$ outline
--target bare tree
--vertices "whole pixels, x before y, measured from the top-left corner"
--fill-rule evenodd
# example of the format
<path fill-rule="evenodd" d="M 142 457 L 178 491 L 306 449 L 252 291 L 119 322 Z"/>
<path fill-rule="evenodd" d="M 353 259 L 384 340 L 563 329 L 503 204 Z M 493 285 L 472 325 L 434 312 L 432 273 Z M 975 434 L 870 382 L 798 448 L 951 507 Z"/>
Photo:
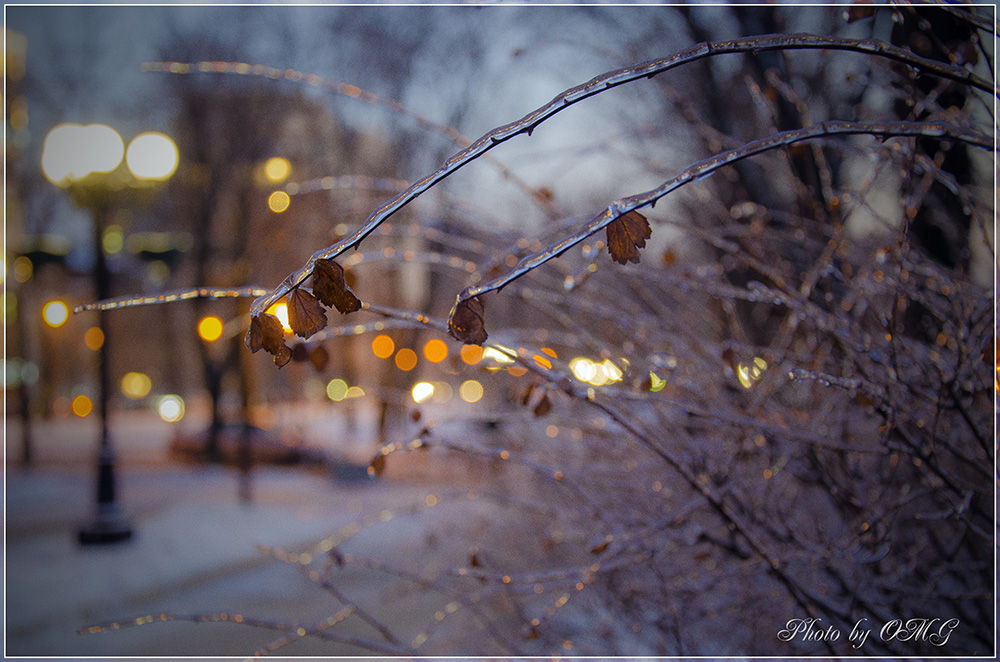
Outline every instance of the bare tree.
<path fill-rule="evenodd" d="M 486 467 L 473 486 L 456 484 L 413 510 L 449 505 L 457 515 L 432 521 L 452 542 L 429 577 L 404 548 L 397 559 L 354 551 L 369 522 L 361 521 L 303 551 L 271 550 L 341 601 L 342 609 L 309 627 L 254 624 L 288 631 L 259 652 L 272 652 L 309 636 L 379 653 L 728 655 L 737 654 L 989 654 L 994 648 L 994 569 L 993 302 L 972 255 L 985 247 L 988 274 L 995 274 L 993 176 L 992 14 L 977 8 L 855 6 L 846 9 L 716 8 L 714 24 L 697 8 L 674 9 L 695 44 L 659 59 L 622 66 L 566 90 L 525 115 L 467 142 L 447 160 L 311 255 L 252 305 L 246 344 L 284 366 L 297 345 L 266 310 L 286 299 L 294 334 L 310 343 L 396 325 L 491 350 L 476 377 L 489 385 L 491 406 L 473 414 L 454 411 L 398 429 L 372 459 L 371 473 L 399 475 L 424 450 L 447 467 L 462 456 Z M 644 149 L 630 153 L 658 182 L 650 187 L 619 183 L 620 192 L 591 209 L 552 196 L 546 182 L 530 182 L 521 190 L 552 219 L 524 234 L 482 225 L 490 213 L 443 194 L 434 218 L 415 201 L 467 166 L 482 163 L 505 143 L 546 130 L 571 107 L 583 108 L 638 86 L 649 86 L 672 115 L 642 115 L 630 129 L 644 146 L 683 137 L 685 165 L 675 169 Z M 420 309 L 400 307 L 362 266 L 377 254 L 389 262 L 427 261 L 438 276 Z M 379 602 L 365 605 L 340 591 L 339 581 L 359 572 L 394 578 L 426 599 L 405 618 Z M 411 229 L 428 242 L 407 255 L 399 242 Z M 818 34 L 786 31 L 809 19 L 826 30 Z M 451 367 L 460 379 L 469 374 L 454 354 Z M 227 621 L 218 614 L 183 618 Z M 339 314 L 358 316 L 342 327 Z"/>

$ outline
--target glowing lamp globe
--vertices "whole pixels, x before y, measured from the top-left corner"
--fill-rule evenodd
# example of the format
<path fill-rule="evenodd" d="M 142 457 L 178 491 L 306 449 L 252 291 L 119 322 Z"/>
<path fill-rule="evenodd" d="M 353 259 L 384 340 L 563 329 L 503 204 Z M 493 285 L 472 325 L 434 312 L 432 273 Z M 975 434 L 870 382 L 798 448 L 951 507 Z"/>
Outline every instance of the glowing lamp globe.
<path fill-rule="evenodd" d="M 164 134 L 155 132 L 147 132 L 137 136 L 131 141 L 125 154 L 126 165 L 134 177 L 141 180 L 152 180 L 161 181 L 170 178 L 176 169 L 179 161 L 179 153 L 173 140 Z"/>

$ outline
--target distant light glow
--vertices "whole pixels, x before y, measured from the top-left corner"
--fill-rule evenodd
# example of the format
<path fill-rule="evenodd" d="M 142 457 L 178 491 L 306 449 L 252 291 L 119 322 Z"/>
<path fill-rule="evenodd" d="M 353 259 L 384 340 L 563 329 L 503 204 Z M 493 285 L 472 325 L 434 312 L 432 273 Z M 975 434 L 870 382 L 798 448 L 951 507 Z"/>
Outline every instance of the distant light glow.
<path fill-rule="evenodd" d="M 102 236 L 102 246 L 105 253 L 113 255 L 121 252 L 124 246 L 124 237 L 121 225 L 112 225 L 106 228 Z"/>
<path fill-rule="evenodd" d="M 266 312 L 277 317 L 283 328 L 286 333 L 291 333 L 292 330 L 289 323 L 287 305 L 285 302 L 278 302 L 269 307 Z"/>
<path fill-rule="evenodd" d="M 168 423 L 175 423 L 184 417 L 184 400 L 181 396 L 171 394 L 161 396 L 156 402 L 156 412 L 162 419 Z"/>
<path fill-rule="evenodd" d="M 435 392 L 435 387 L 432 383 L 422 381 L 415 383 L 411 390 L 411 396 L 414 401 L 419 404 L 423 403 L 431 399 Z"/>
<path fill-rule="evenodd" d="M 476 403 L 483 397 L 484 391 L 483 386 L 476 380 L 466 380 L 461 385 L 459 389 L 459 394 L 462 400 L 468 403 Z"/>
<path fill-rule="evenodd" d="M 453 395 L 453 390 L 450 384 L 446 382 L 433 382 L 434 387 L 433 402 L 441 404 L 445 404 L 449 402 Z"/>
<path fill-rule="evenodd" d="M 350 386 L 347 390 L 345 397 L 345 399 L 349 399 L 359 397 L 363 397 L 365 394 L 364 390 L 358 386 Z"/>
<path fill-rule="evenodd" d="M 395 350 L 395 346 L 392 338 L 386 335 L 377 335 L 372 342 L 372 352 L 377 358 L 386 359 L 392 356 Z"/>
<path fill-rule="evenodd" d="M 92 412 L 93 406 L 92 402 L 88 396 L 80 394 L 76 396 L 72 401 L 71 405 L 72 413 L 79 417 L 83 418 L 87 416 Z"/>
<path fill-rule="evenodd" d="M 406 348 L 402 348 L 396 353 L 395 360 L 396 367 L 403 371 L 407 372 L 415 368 L 418 360 L 416 354 L 412 349 Z"/>
<path fill-rule="evenodd" d="M 589 359 L 582 357 L 578 357 L 571 360 L 569 364 L 570 369 L 576 378 L 581 381 L 590 383 L 596 377 L 597 373 L 596 365 Z"/>
<path fill-rule="evenodd" d="M 610 359 L 606 359 L 602 362 L 598 363 L 586 357 L 576 357 L 570 361 L 569 366 L 571 371 L 576 379 L 594 386 L 602 386 L 606 384 L 620 381 L 623 375 L 622 371 Z"/>
<path fill-rule="evenodd" d="M 277 184 L 283 182 L 289 177 L 291 170 L 291 166 L 289 161 L 282 157 L 272 157 L 265 162 L 264 169 L 265 177 L 271 182 Z"/>
<path fill-rule="evenodd" d="M 13 260 L 12 267 L 14 278 L 20 283 L 24 283 L 31 279 L 33 272 L 33 264 L 30 258 L 26 256 L 18 256 Z"/>
<path fill-rule="evenodd" d="M 274 191 L 268 198 L 268 206 L 271 211 L 277 213 L 281 213 L 287 210 L 290 205 L 290 197 L 288 193 L 284 191 Z"/>
<path fill-rule="evenodd" d="M 654 373 L 651 371 L 649 372 L 651 384 L 650 389 L 651 392 L 658 392 L 662 391 L 666 384 L 666 380 L 660 378 Z"/>
<path fill-rule="evenodd" d="M 344 400 L 347 396 L 349 388 L 346 382 L 342 379 L 333 379 L 326 385 L 326 393 L 329 399 L 336 402 Z"/>
<path fill-rule="evenodd" d="M 118 133 L 110 127 L 100 124 L 95 124 L 84 126 L 72 123 L 58 125 L 49 132 L 43 144 L 42 165 L 43 172 L 48 179 L 59 186 L 66 186 L 75 181 L 81 180 L 94 173 L 105 173 L 114 170 L 121 163 L 124 153 L 124 144 Z"/>
<path fill-rule="evenodd" d="M 157 401 L 156 406 L 156 410 L 161 419 L 167 422 L 177 422 L 181 420 L 185 413 L 185 407 L 183 399 L 179 396 L 174 394 L 169 394 L 160 397 Z"/>
<path fill-rule="evenodd" d="M 761 357 L 754 357 L 753 361 L 749 363 L 740 362 L 737 367 L 737 377 L 741 385 L 747 389 L 751 388 L 761 377 L 763 373 L 767 368 L 766 360 Z"/>
<path fill-rule="evenodd" d="M 506 350 L 506 352 L 515 353 L 512 349 L 498 345 L 495 347 L 487 347 L 483 349 L 482 358 L 487 359 L 491 359 L 497 363 L 502 364 L 511 364 L 515 362 L 508 354 L 500 350 Z"/>
<path fill-rule="evenodd" d="M 423 352 L 426 359 L 432 363 L 439 363 L 447 359 L 448 353 L 448 349 L 447 345 L 444 341 L 435 338 L 430 340 L 424 345 Z"/>
<path fill-rule="evenodd" d="M 69 308 L 65 302 L 57 300 L 46 302 L 42 309 L 42 317 L 45 323 L 52 328 L 56 328 L 60 327 L 66 323 L 69 317 Z"/>
<path fill-rule="evenodd" d="M 478 345 L 467 344 L 462 346 L 460 353 L 463 362 L 469 365 L 476 365 L 483 359 L 483 348 Z"/>
<path fill-rule="evenodd" d="M 121 388 L 124 395 L 130 399 L 140 399 L 145 397 L 150 391 L 152 387 L 151 379 L 146 374 L 138 372 L 129 372 L 124 375 L 121 381 Z"/>
<path fill-rule="evenodd" d="M 222 320 L 216 316 L 206 316 L 199 321 L 198 328 L 198 333 L 200 338 L 207 342 L 213 342 L 219 339 L 222 335 L 224 326 Z"/>
<path fill-rule="evenodd" d="M 170 178 L 177 168 L 179 161 L 179 154 L 175 143 L 170 137 L 158 132 L 147 132 L 137 136 L 130 142 L 125 157 L 127 167 L 134 177 L 139 179 L 163 181 Z"/>

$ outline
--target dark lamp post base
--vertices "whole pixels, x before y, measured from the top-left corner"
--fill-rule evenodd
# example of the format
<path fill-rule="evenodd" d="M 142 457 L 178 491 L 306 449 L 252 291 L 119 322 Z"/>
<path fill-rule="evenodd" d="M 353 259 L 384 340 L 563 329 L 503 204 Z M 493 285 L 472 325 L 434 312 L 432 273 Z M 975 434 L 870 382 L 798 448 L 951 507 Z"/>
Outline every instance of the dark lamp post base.
<path fill-rule="evenodd" d="M 133 531 L 129 523 L 119 517 L 100 517 L 93 522 L 78 531 L 78 540 L 81 545 L 107 544 L 127 541 L 132 537 Z"/>

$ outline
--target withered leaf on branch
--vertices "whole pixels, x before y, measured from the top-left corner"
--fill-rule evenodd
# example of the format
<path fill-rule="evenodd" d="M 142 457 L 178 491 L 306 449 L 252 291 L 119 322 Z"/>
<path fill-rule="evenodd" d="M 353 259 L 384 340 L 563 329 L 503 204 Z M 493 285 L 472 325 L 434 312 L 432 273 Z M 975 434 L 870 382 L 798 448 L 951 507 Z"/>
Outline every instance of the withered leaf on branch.
<path fill-rule="evenodd" d="M 590 553 L 596 555 L 601 553 L 606 550 L 614 538 L 610 533 L 606 535 L 597 537 L 591 541 Z"/>
<path fill-rule="evenodd" d="M 543 395 L 533 409 L 534 416 L 538 417 L 542 417 L 548 414 L 553 407 L 547 393 Z"/>
<path fill-rule="evenodd" d="M 450 334 L 456 339 L 466 344 L 480 345 L 487 340 L 488 335 L 484 328 L 483 316 L 484 312 L 483 303 L 476 297 L 458 302 L 452 310 L 448 322 Z"/>
<path fill-rule="evenodd" d="M 292 351 L 285 345 L 283 343 L 273 357 L 273 363 L 280 368 L 287 364 L 291 359 Z"/>
<path fill-rule="evenodd" d="M 287 304 L 289 324 L 295 334 L 305 339 L 310 337 L 325 327 L 327 323 L 324 309 L 317 298 L 308 292 L 300 288 L 296 288 L 288 295 Z"/>
<path fill-rule="evenodd" d="M 651 238 L 651 228 L 646 218 L 641 214 L 635 211 L 630 211 L 618 217 L 606 227 L 608 249 L 613 261 L 623 264 L 630 262 L 638 264 L 640 261 L 639 248 L 644 248 L 647 239 Z"/>
<path fill-rule="evenodd" d="M 871 0 L 856 0 L 851 6 L 844 10 L 845 17 L 848 23 L 852 23 L 859 20 L 870 18 L 875 15 L 875 7 L 871 4 Z"/>
<path fill-rule="evenodd" d="M 340 313 L 344 314 L 356 311 L 361 308 L 361 302 L 347 286 L 343 268 L 335 261 L 331 259 L 318 259 L 313 269 L 312 280 L 313 292 L 323 304 L 337 309 Z"/>
<path fill-rule="evenodd" d="M 250 326 L 245 337 L 245 344 L 253 354 L 263 348 L 263 332 L 261 323 L 257 317 L 252 316 Z"/>
<path fill-rule="evenodd" d="M 530 399 L 535 386 L 533 383 L 528 385 L 521 397 L 521 405 L 527 406 Z"/>
<path fill-rule="evenodd" d="M 284 330 L 280 322 L 275 316 L 265 313 L 261 315 L 252 317 L 250 327 L 247 333 L 245 341 L 248 347 L 255 353 L 261 349 L 273 355 L 273 361 L 279 368 L 291 361 L 292 351 L 284 344 Z"/>

